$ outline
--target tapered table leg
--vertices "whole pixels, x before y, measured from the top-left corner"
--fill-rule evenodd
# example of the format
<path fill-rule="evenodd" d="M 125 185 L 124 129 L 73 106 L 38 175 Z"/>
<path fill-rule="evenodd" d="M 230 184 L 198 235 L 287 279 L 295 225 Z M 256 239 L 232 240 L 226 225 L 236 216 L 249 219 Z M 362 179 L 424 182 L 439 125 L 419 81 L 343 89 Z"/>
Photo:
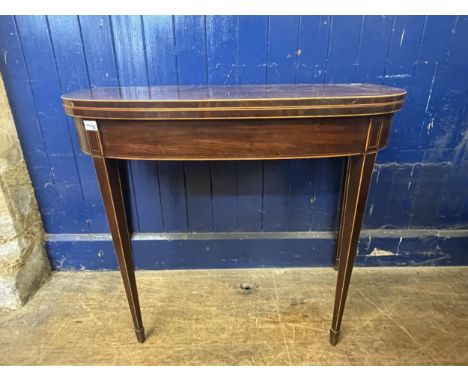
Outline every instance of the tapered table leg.
<path fill-rule="evenodd" d="M 133 320 L 137 338 L 140 343 L 145 342 L 145 334 L 141 316 L 132 255 L 131 248 L 130 235 L 128 229 L 119 168 L 119 160 L 107 159 L 99 157 L 93 157 L 94 164 L 100 189 L 102 196 L 110 229 L 127 297 Z"/>
<path fill-rule="evenodd" d="M 343 186 L 341 194 L 340 215 L 340 224 L 338 232 L 336 253 L 334 260 L 334 269 L 338 271 L 341 254 L 342 248 L 342 239 L 343 231 L 342 227 L 344 220 L 343 216 L 344 216 L 346 200 L 347 191 L 349 183 L 349 177 L 346 176 L 347 168 L 349 157 L 346 157 L 345 160 L 344 167 Z"/>
<path fill-rule="evenodd" d="M 338 274 L 332 325 L 330 331 L 330 344 L 336 345 L 339 338 L 341 323 L 348 291 L 355 258 L 357 253 L 357 247 L 370 184 L 376 155 L 375 153 L 348 157 L 347 162 L 345 176 L 345 184 L 343 197 L 338 248 L 339 248 Z"/>

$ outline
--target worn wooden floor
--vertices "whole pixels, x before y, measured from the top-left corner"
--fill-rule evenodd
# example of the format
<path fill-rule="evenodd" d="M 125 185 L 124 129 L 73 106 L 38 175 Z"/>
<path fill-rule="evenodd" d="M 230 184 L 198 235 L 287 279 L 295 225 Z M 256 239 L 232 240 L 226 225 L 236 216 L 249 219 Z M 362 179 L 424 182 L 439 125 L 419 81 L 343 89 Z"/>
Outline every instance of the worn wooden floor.
<path fill-rule="evenodd" d="M 56 273 L 25 307 L 15 312 L 0 312 L 0 364 L 10 365 L 298 365 L 371 365 L 468 364 L 468 268 L 380 268 L 382 269 L 355 269 L 343 324 L 341 341 L 335 348 L 328 344 L 328 331 L 331 319 L 336 273 L 330 269 L 279 269 L 137 272 L 143 316 L 148 338 L 144 345 L 136 342 L 119 272 L 98 272 Z"/>

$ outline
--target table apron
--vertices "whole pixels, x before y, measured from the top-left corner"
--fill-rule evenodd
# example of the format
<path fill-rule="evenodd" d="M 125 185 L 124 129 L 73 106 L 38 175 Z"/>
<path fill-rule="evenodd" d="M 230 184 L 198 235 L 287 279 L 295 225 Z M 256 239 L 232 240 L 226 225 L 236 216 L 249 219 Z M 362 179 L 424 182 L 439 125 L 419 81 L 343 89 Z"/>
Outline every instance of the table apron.
<path fill-rule="evenodd" d="M 167 160 L 227 160 L 282 159 L 345 156 L 356 155 L 378 151 L 387 144 L 392 114 L 375 116 L 332 118 L 289 119 L 267 120 L 169 120 L 165 121 L 155 120 L 146 121 L 134 120 L 97 120 L 97 130 L 86 130 L 84 124 L 85 119 L 75 118 L 75 124 L 78 133 L 81 149 L 86 153 L 93 156 L 120 159 Z"/>

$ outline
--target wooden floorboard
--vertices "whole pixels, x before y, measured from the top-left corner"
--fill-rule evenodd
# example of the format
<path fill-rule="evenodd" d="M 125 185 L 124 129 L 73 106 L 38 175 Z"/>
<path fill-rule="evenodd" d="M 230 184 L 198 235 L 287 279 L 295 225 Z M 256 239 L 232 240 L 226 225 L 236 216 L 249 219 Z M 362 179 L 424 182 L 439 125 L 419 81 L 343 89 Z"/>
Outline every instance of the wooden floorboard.
<path fill-rule="evenodd" d="M 330 269 L 303 269 L 208 270 L 194 271 L 138 271 L 137 278 L 147 339 L 143 345 L 136 342 L 119 272 L 57 272 L 22 309 L 12 312 L 0 311 L 0 364 L 5 365 L 453 365 L 468 365 L 468 268 L 357 268 L 354 273 L 343 323 L 341 341 L 336 347 L 329 346 L 328 333 L 331 320 L 336 272 Z M 239 285 L 250 286 L 250 290 L 242 289 Z"/>

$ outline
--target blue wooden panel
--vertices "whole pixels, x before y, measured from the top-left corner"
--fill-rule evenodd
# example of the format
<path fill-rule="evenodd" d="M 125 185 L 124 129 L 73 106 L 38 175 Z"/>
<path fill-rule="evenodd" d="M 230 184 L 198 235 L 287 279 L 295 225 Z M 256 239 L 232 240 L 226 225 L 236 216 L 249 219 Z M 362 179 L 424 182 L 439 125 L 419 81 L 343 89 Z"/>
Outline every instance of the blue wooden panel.
<path fill-rule="evenodd" d="M 416 64 L 419 56 L 421 42 L 426 20 L 425 16 L 395 16 L 385 70 L 384 84 L 390 86 L 395 86 L 405 88 L 408 93 L 404 109 L 394 117 L 392 130 L 390 140 L 391 144 L 389 149 L 378 154 L 378 162 L 401 162 L 400 158 L 403 152 L 403 158 L 408 158 L 405 162 L 417 162 L 422 160 L 422 153 L 413 151 L 413 156 L 405 151 L 404 147 L 410 145 L 410 147 L 417 147 L 420 139 L 420 123 L 409 120 L 414 115 L 413 104 L 413 85 L 416 79 L 417 84 L 420 73 L 415 77 Z M 417 153 L 416 158 L 414 153 Z"/>
<path fill-rule="evenodd" d="M 293 267 L 332 267 L 332 255 L 336 244 L 334 239 L 287 239 L 265 240 L 247 239 L 249 240 L 180 240 L 166 241 L 132 240 L 136 269 L 166 270 L 171 269 L 204 269 L 208 263 L 214 268 Z M 401 239 L 380 237 L 361 238 L 356 262 L 356 266 L 387 266 L 468 265 L 468 260 L 465 249 L 468 245 L 468 237 L 439 237 L 435 236 L 415 237 Z M 106 269 L 117 270 L 117 264 L 111 240 L 96 240 L 92 242 L 82 241 L 48 241 L 46 247 L 53 269 L 58 270 Z M 388 251 L 388 255 L 380 256 L 371 253 L 375 249 Z M 70 256 L 70 253 L 80 253 L 80 256 Z"/>
<path fill-rule="evenodd" d="M 461 186 L 455 186 L 456 192 L 458 191 L 457 198 L 464 198 L 464 204 L 462 201 L 461 206 L 452 207 L 446 212 L 445 216 L 450 218 L 454 216 L 457 218 L 456 225 L 457 227 L 466 228 L 468 227 L 468 198 L 464 197 L 464 193 L 468 186 L 468 159 L 467 159 L 460 163 L 459 174 L 457 174 L 461 180 Z M 454 180 L 455 176 L 453 178 L 449 180 Z"/>
<path fill-rule="evenodd" d="M 57 76 L 55 59 L 50 40 L 47 21 L 45 17 L 37 16 L 18 16 L 16 19 L 19 35 L 32 89 L 37 107 L 39 109 L 38 116 L 44 140 L 48 153 L 58 155 L 68 155 L 72 152 L 71 147 L 71 138 L 68 130 L 66 127 L 66 119 L 62 111 L 62 107 L 60 99 L 60 86 Z M 42 49 L 36 49 L 39 45 Z"/>
<path fill-rule="evenodd" d="M 418 60 L 422 38 L 422 34 L 426 21 L 426 17 L 422 16 L 395 16 L 393 22 L 391 38 L 388 49 L 388 54 L 386 62 L 385 79 L 384 83 L 390 86 L 405 86 L 405 88 L 410 85 L 415 62 Z"/>
<path fill-rule="evenodd" d="M 301 160 L 292 160 L 289 165 L 289 194 L 288 198 L 287 231 L 305 231 L 310 230 L 311 219 L 315 195 L 315 184 L 316 177 L 317 161 Z"/>
<path fill-rule="evenodd" d="M 172 171 L 174 174 L 179 171 L 184 171 L 180 174 L 185 180 L 184 185 L 185 189 L 181 189 L 185 194 L 187 206 L 187 229 L 192 232 L 195 231 L 211 231 L 214 226 L 214 195 L 211 165 L 209 162 L 185 162 L 182 167 L 172 163 Z"/>
<path fill-rule="evenodd" d="M 237 40 L 238 32 L 236 16 L 206 16 L 207 56 L 208 83 L 213 85 L 232 84 L 237 82 L 237 67 L 236 63 L 237 49 Z"/>
<path fill-rule="evenodd" d="M 267 65 L 267 83 L 295 83 L 297 63 L 298 53 L 298 40 L 300 21 L 299 16 L 269 16 L 268 58 Z"/>
<path fill-rule="evenodd" d="M 16 17 L 2 17 L 0 25 L 0 65 L 26 160 L 47 233 L 106 232 L 108 228 L 91 160 L 80 152 L 73 125 L 64 115 L 60 100 L 61 93 L 84 87 L 128 85 L 336 82 L 367 81 L 402 87 L 409 90 L 404 110 L 395 116 L 389 147 L 379 154 L 364 224 L 368 228 L 446 227 L 468 227 L 468 203 L 465 196 L 467 187 L 468 82 L 460 80 L 468 76 L 468 16 L 236 16 L 53 16 L 47 17 Z M 138 162 L 123 166 L 124 185 L 128 191 L 128 213 L 132 230 L 148 232 L 222 231 L 329 231 L 336 228 L 342 159 L 319 160 L 222 162 L 210 163 Z M 247 245 L 231 241 L 230 260 L 221 256 L 224 246 L 202 242 L 195 245 L 177 244 L 167 250 L 179 254 L 192 250 L 200 256 L 195 260 L 144 260 L 143 266 L 153 267 L 165 265 L 203 267 L 220 260 L 223 265 L 260 266 L 268 263 L 247 257 L 235 258 L 235 251 L 250 251 Z M 458 254 L 451 258 L 434 250 L 430 256 L 418 251 L 414 242 L 382 239 L 371 244 L 394 250 L 395 244 L 402 254 L 397 260 L 361 255 L 357 260 L 369 265 L 422 263 L 447 264 L 459 262 Z M 66 247 L 74 253 L 70 261 L 79 265 L 78 251 L 92 254 L 91 247 L 83 245 Z M 271 243 L 260 245 L 251 243 L 261 260 L 277 244 Z M 286 241 L 278 246 L 278 251 L 293 256 L 296 243 Z M 93 257 L 90 267 L 107 268 L 106 260 Z M 277 264 L 306 264 L 299 258 L 285 263 L 278 254 Z M 435 242 L 429 240 L 422 244 L 427 253 Z M 446 247 L 457 253 L 456 243 Z M 137 246 L 136 251 L 150 251 Z"/>
<path fill-rule="evenodd" d="M 62 93 L 70 92 L 89 87 L 90 86 L 87 67 L 85 59 L 78 18 L 74 16 L 49 16 L 48 21 L 57 67 L 57 71 L 60 84 L 60 89 Z M 96 187 L 95 172 L 91 165 L 87 166 L 79 165 L 78 162 L 83 160 L 79 145 L 75 131 L 73 119 L 67 116 L 67 124 L 70 136 L 72 140 L 74 159 L 72 163 L 68 160 L 61 163 L 64 172 L 70 171 L 70 168 L 76 167 L 87 218 L 87 223 L 91 232 L 101 232 L 107 230 L 107 225 L 103 217 L 103 210 L 102 203 L 96 200 L 96 193 L 99 197 L 99 193 Z M 84 178 L 87 182 L 91 182 L 91 186 L 85 184 Z"/>
<path fill-rule="evenodd" d="M 42 217 L 45 229 L 50 231 L 54 229 L 58 217 L 50 212 L 55 204 L 57 196 L 55 191 L 55 187 L 51 172 L 51 167 L 48 154 L 42 138 L 42 133 L 37 115 L 37 111 L 30 85 L 29 77 L 26 68 L 14 19 L 12 16 L 0 16 L 0 47 L 3 58 L 0 62 L 0 67 L 8 94 L 11 108 L 17 126 L 17 130 L 32 182 L 35 189 L 36 197 L 41 208 Z"/>
<path fill-rule="evenodd" d="M 49 16 L 47 20 L 57 68 L 57 73 L 61 92 L 66 93 L 90 87 L 81 39 L 78 18 L 74 16 Z M 81 153 L 72 118 L 67 117 L 67 124 L 70 136 L 73 146 L 73 155 L 81 154 Z"/>
<path fill-rule="evenodd" d="M 458 164 L 468 160 L 468 146 L 467 142 L 468 130 L 468 108 L 465 108 L 464 112 L 460 116 L 460 120 L 459 124 L 460 124 L 458 135 L 457 142 L 452 152 L 452 161 Z"/>
<path fill-rule="evenodd" d="M 157 166 L 157 162 L 139 161 L 133 161 L 131 170 L 134 183 L 135 206 L 138 217 L 138 228 L 134 231 L 149 232 L 163 232 L 163 225 L 161 205 L 161 200 L 159 192 L 159 180 Z"/>
<path fill-rule="evenodd" d="M 447 164 L 443 166 L 429 165 L 416 167 L 416 182 L 414 190 L 413 211 L 413 215 L 410 221 L 411 227 L 424 227 L 437 225 L 439 220 L 438 214 L 440 199 L 440 195 L 445 192 L 451 168 L 451 166 Z"/>
<path fill-rule="evenodd" d="M 240 84 L 262 84 L 266 82 L 266 76 L 267 70 L 266 66 L 267 60 L 268 34 L 268 16 L 238 16 L 238 39 L 237 64 L 238 68 L 237 75 L 237 82 Z"/>
<path fill-rule="evenodd" d="M 396 144 L 402 149 L 418 149 L 422 146 L 428 131 L 431 130 L 432 122 L 424 123 L 428 102 L 427 98 L 430 93 L 433 86 L 434 79 L 436 78 L 439 64 L 426 62 L 417 62 L 414 67 L 412 82 L 408 95 L 408 102 L 405 117 L 405 122 L 403 125 Z"/>
<path fill-rule="evenodd" d="M 85 60 L 80 28 L 78 17 L 74 16 L 48 16 L 47 20 L 50 31 L 50 36 L 53 47 L 57 67 L 57 71 L 61 87 L 61 91 L 70 92 L 89 87 L 88 73 Z"/>
<path fill-rule="evenodd" d="M 237 229 L 243 231 L 260 231 L 262 227 L 262 205 L 263 183 L 263 165 L 262 161 L 241 161 L 236 163 L 237 187 Z"/>
<path fill-rule="evenodd" d="M 210 162 L 185 162 L 185 185 L 187 193 L 187 201 L 188 231 L 193 232 L 197 232 L 212 231 L 213 227 L 213 212 L 212 197 L 211 174 Z"/>
<path fill-rule="evenodd" d="M 450 60 L 461 63 L 465 63 L 468 59 L 468 53 L 466 47 L 466 39 L 468 35 L 468 16 L 457 16 L 454 26 L 452 30 L 452 36 L 450 42 L 450 51 L 449 49 Z"/>
<path fill-rule="evenodd" d="M 119 78 L 121 86 L 144 86 L 148 85 L 148 77 L 146 67 L 145 50 L 143 40 L 143 32 L 142 28 L 141 17 L 137 16 L 111 16 L 113 36 L 116 43 L 114 44 Z"/>
<path fill-rule="evenodd" d="M 365 228 L 385 228 L 398 227 L 405 228 L 409 227 L 409 223 L 412 215 L 412 198 L 418 179 L 419 169 L 415 165 L 411 166 L 395 166 L 395 168 L 388 166 L 377 166 L 374 172 L 374 177 L 373 182 L 368 200 L 364 223 Z M 386 196 L 390 194 L 395 196 L 390 199 Z M 391 227 L 389 224 L 390 220 L 392 223 Z"/>
<path fill-rule="evenodd" d="M 159 181 L 163 223 L 165 232 L 175 232 L 186 231 L 188 226 L 187 211 L 187 202 L 185 184 L 184 164 L 182 163 L 160 162 L 158 168 Z"/>
<path fill-rule="evenodd" d="M 329 44 L 331 16 L 302 16 L 301 19 L 299 39 L 299 46 L 297 64 L 296 83 L 323 83 L 325 79 L 325 73 L 327 61 Z"/>
<path fill-rule="evenodd" d="M 354 77 L 354 81 L 363 83 L 367 82 L 381 84 L 383 80 L 389 47 L 394 17 L 382 16 L 365 16 L 363 21 L 357 67 Z"/>
<path fill-rule="evenodd" d="M 238 229 L 237 220 L 237 204 L 236 200 L 237 192 L 237 181 L 236 166 L 234 162 L 222 162 L 216 161 L 211 163 L 212 188 L 213 192 L 212 204 L 213 210 L 213 229 L 216 231 L 234 231 Z"/>
<path fill-rule="evenodd" d="M 430 81 L 429 91 L 414 94 L 415 103 L 424 107 L 425 114 L 419 118 L 421 131 L 420 138 L 420 147 L 426 147 L 431 145 L 430 141 L 435 141 L 435 136 L 447 134 L 447 123 L 450 123 L 453 117 L 451 111 L 448 113 L 444 112 L 445 107 L 440 107 L 447 103 L 447 92 L 444 84 L 450 79 L 451 75 L 450 70 L 447 65 L 447 61 L 452 31 L 456 24 L 457 18 L 453 16 L 429 16 L 426 21 L 421 45 L 419 62 L 424 63 L 434 68 Z M 414 118 L 421 114 L 416 113 Z M 457 85 L 453 82 L 451 87 Z M 443 143 L 444 147 L 447 142 Z M 450 135 L 450 128 L 448 132 Z"/>
<path fill-rule="evenodd" d="M 414 189 L 413 188 L 413 178 L 415 175 L 415 166 L 403 166 L 394 168 L 392 189 L 386 191 L 394 195 L 393 201 L 393 205 L 388 207 L 392 213 L 388 215 L 392 218 L 392 222 L 395 226 L 403 228 L 409 227 L 409 223 L 413 213 L 412 210 L 412 204 L 413 202 L 412 197 Z M 383 199 L 383 194 L 382 192 L 380 199 Z M 381 200 L 376 201 L 378 204 Z"/>
<path fill-rule="evenodd" d="M 183 269 L 190 268 L 195 269 L 206 268 L 206 263 L 211 264 L 215 268 L 219 268 L 288 267 L 331 266 L 331 258 L 327 249 L 333 246 L 333 241 L 329 240 L 216 240 L 207 242 L 198 240 L 188 241 L 161 241 L 148 245 L 148 243 L 134 241 L 133 247 L 136 254 L 135 263 L 137 269 Z"/>
<path fill-rule="evenodd" d="M 107 16 L 80 16 L 79 19 L 82 38 L 89 76 L 89 80 L 92 87 L 110 87 L 119 85 L 117 74 L 117 68 L 115 62 L 115 54 L 114 52 L 110 18 Z"/>
<path fill-rule="evenodd" d="M 118 270 L 118 265 L 114 250 L 112 241 L 93 241 L 91 244 L 86 241 L 73 241 L 47 241 L 45 246 L 52 269 L 58 271 L 93 269 L 106 270 Z M 74 253 L 79 253 L 81 256 L 69 256 Z"/>
<path fill-rule="evenodd" d="M 205 19 L 201 16 L 175 16 L 174 21 L 174 30 L 176 46 L 177 63 L 179 83 L 183 85 L 200 84 L 205 84 L 207 81 L 207 74 L 205 28 Z"/>
<path fill-rule="evenodd" d="M 455 26 L 456 18 L 455 16 L 428 16 L 424 26 L 424 33 L 421 40 L 421 45 L 419 53 L 419 61 L 428 61 L 432 62 L 436 61 L 440 62 L 446 54 L 449 46 L 450 36 L 452 32 L 452 28 Z"/>
<path fill-rule="evenodd" d="M 446 237 L 440 238 L 433 236 L 419 238 L 380 240 L 371 245 L 371 250 L 376 247 L 379 248 L 388 248 L 392 251 L 397 251 L 396 255 L 384 256 L 357 256 L 356 261 L 357 265 L 372 266 L 445 266 L 453 264 L 462 265 L 467 265 L 467 259 L 462 250 L 468 243 L 467 237 L 453 238 Z M 360 248 L 364 247 L 362 240 Z M 368 251 L 359 252 L 369 253 Z"/>
<path fill-rule="evenodd" d="M 201 269 L 206 268 L 206 264 L 212 264 L 212 268 L 217 268 L 288 267 L 332 266 L 330 251 L 334 245 L 332 240 L 312 240 L 219 240 L 206 242 L 202 240 L 148 241 L 133 241 L 133 247 L 136 269 L 150 269 L 154 270 L 177 269 Z M 57 241 L 47 243 L 47 249 L 52 266 L 54 270 L 81 270 L 85 269 L 116 270 L 117 266 L 111 241 L 95 241 L 90 244 L 84 241 Z M 69 253 L 80 253 L 82 256 L 70 257 Z"/>
<path fill-rule="evenodd" d="M 311 230 L 316 231 L 336 230 L 338 225 L 338 208 L 341 192 L 341 188 L 344 160 L 340 158 L 325 158 L 316 160 L 316 164 L 314 194 L 312 201 L 312 213 Z"/>
<path fill-rule="evenodd" d="M 439 189 L 440 191 L 438 202 L 438 209 L 437 213 L 438 225 L 447 227 L 458 226 L 461 217 L 463 213 L 467 198 L 466 193 L 468 189 L 468 161 L 464 161 L 458 164 L 450 166 L 447 170 L 447 176 L 446 180 L 450 187 L 444 187 L 447 185 L 442 182 L 446 179 L 444 178 L 440 179 L 441 184 Z M 464 219 L 466 227 L 466 220 Z"/>
<path fill-rule="evenodd" d="M 443 55 L 431 88 L 430 98 L 427 103 L 427 112 L 423 123 L 423 127 L 427 126 L 427 132 L 424 136 L 423 143 L 425 147 L 436 148 L 440 150 L 452 148 L 456 145 L 456 139 L 460 130 L 452 127 L 463 126 L 460 119 L 463 115 L 468 99 L 468 84 L 464 81 L 460 81 L 468 70 L 468 66 L 466 50 L 466 40 L 468 36 L 468 21 L 467 17 L 445 18 L 437 18 L 440 25 L 443 21 L 445 36 L 450 40 L 444 50 L 441 46 L 434 54 L 439 54 L 438 59 Z M 444 160 L 452 160 L 450 151 L 446 151 L 447 155 Z M 448 36 L 445 30 L 451 26 Z M 451 84 L 448 92 L 446 84 Z"/>
<path fill-rule="evenodd" d="M 468 70 L 468 64 L 459 64 L 449 60 L 448 62 L 438 65 L 434 72 L 433 82 L 431 84 L 432 94 L 430 100 L 428 100 L 425 114 L 421 124 L 421 146 L 428 149 L 432 148 L 440 150 L 453 148 L 456 144 L 459 129 L 453 126 L 460 127 L 460 118 L 466 106 L 468 99 L 466 94 L 468 87 L 464 82 L 460 80 Z M 445 86 L 446 82 L 454 84 L 448 92 Z M 447 151 L 448 156 L 443 160 L 451 160 L 450 151 Z"/>
<path fill-rule="evenodd" d="M 333 16 L 331 20 L 330 39 L 329 45 L 328 64 L 326 68 L 326 82 L 331 83 L 340 83 L 353 82 L 359 53 L 360 42 L 363 25 L 363 16 Z"/>
<path fill-rule="evenodd" d="M 262 227 L 263 231 L 287 231 L 289 196 L 289 168 L 291 161 L 264 161 L 263 205 L 262 210 L 263 214 L 262 221 Z"/>
<path fill-rule="evenodd" d="M 90 227 L 90 232 L 99 233 L 108 232 L 109 230 L 101 195 L 97 181 L 95 172 L 91 157 L 86 155 L 79 155 L 75 157 L 82 184 L 82 191 L 85 198 L 86 207 L 88 218 L 88 223 Z"/>
<path fill-rule="evenodd" d="M 136 198 L 135 184 L 133 178 L 133 169 L 136 163 L 129 161 L 120 163 L 120 170 L 122 186 L 124 192 L 124 196 L 126 211 L 126 215 L 128 222 L 130 232 L 136 232 L 140 230 L 139 223 L 138 206 Z"/>
<path fill-rule="evenodd" d="M 177 72 L 174 35 L 173 28 L 173 18 L 170 16 L 144 16 L 142 20 L 144 37 L 144 45 L 147 57 L 148 75 L 148 80 L 151 85 L 177 85 Z"/>
<path fill-rule="evenodd" d="M 395 228 L 394 226 L 389 224 L 388 216 L 389 210 L 389 205 L 392 201 L 385 197 L 388 190 L 392 188 L 393 180 L 393 169 L 389 166 L 377 166 L 374 170 L 370 191 L 368 197 L 366 214 L 363 223 L 363 228 Z"/>
<path fill-rule="evenodd" d="M 53 228 L 53 232 L 65 232 L 69 231 L 82 232 L 88 230 L 86 211 L 75 160 L 73 154 L 73 146 L 70 133 L 60 100 L 61 91 L 60 84 L 57 74 L 55 57 L 51 43 L 48 23 L 45 17 L 35 16 L 22 16 L 15 17 L 31 87 L 35 102 L 45 148 L 49 155 L 50 167 L 57 197 L 53 210 L 48 213 L 57 215 L 57 226 Z M 39 45 L 41 49 L 37 49 Z"/>

